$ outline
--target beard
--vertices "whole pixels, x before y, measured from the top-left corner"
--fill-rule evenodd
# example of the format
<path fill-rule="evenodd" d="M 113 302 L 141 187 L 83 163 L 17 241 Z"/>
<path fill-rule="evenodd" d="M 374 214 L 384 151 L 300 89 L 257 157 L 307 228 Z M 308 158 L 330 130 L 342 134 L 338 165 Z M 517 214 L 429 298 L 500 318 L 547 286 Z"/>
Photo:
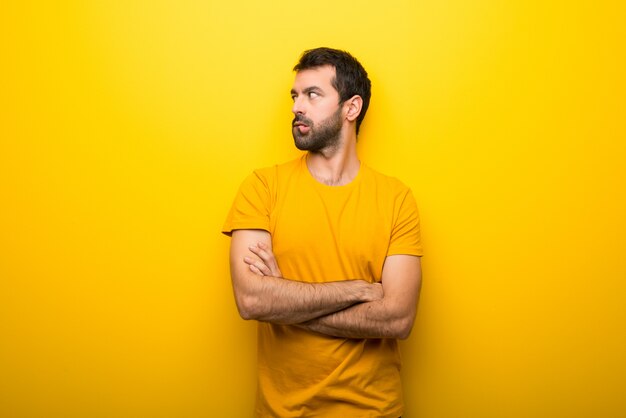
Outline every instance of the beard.
<path fill-rule="evenodd" d="M 319 123 L 319 127 L 314 125 L 313 121 L 299 114 L 294 119 L 292 123 L 292 133 L 296 147 L 300 150 L 316 153 L 326 149 L 332 149 L 338 147 L 340 140 L 342 125 L 341 106 L 335 113 Z M 297 122 L 301 122 L 310 128 L 307 133 L 301 133 L 298 127 L 293 125 Z"/>

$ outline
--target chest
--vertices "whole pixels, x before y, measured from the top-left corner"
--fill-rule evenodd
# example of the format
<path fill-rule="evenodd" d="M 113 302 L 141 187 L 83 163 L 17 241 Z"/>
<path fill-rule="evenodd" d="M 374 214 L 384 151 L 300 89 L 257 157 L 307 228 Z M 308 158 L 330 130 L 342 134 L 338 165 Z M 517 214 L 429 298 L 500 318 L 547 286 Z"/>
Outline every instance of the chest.
<path fill-rule="evenodd" d="M 380 199 L 374 194 L 358 189 L 347 191 L 342 190 L 336 193 L 320 193 L 314 190 L 297 188 L 277 198 L 275 207 L 270 216 L 274 252 L 285 277 L 289 274 L 307 281 L 328 281 L 354 279 L 358 278 L 374 281 L 379 279 L 391 236 L 392 224 L 392 211 L 388 204 Z"/>

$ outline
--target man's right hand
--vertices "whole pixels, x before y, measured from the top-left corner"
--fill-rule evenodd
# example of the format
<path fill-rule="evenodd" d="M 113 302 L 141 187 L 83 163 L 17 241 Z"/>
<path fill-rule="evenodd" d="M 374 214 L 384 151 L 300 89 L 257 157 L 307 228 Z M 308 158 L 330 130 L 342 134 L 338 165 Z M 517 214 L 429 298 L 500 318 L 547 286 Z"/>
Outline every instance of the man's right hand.
<path fill-rule="evenodd" d="M 383 288 L 382 284 L 379 282 L 374 283 L 370 283 L 366 282 L 370 285 L 368 286 L 371 297 L 365 302 L 369 302 L 376 301 L 382 299 L 384 295 Z"/>

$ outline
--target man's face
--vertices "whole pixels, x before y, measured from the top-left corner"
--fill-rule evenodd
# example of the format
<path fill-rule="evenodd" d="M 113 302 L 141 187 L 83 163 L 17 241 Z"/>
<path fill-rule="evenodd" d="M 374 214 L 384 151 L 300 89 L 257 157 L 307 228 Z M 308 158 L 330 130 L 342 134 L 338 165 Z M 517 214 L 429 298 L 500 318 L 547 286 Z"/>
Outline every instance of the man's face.
<path fill-rule="evenodd" d="M 330 84 L 335 76 L 335 69 L 331 66 L 323 66 L 299 71 L 296 75 L 291 93 L 294 104 L 292 110 L 295 116 L 292 123 L 292 132 L 296 147 L 301 150 L 315 152 L 338 146 L 344 121 L 343 110 L 339 103 L 339 95 L 336 89 Z"/>

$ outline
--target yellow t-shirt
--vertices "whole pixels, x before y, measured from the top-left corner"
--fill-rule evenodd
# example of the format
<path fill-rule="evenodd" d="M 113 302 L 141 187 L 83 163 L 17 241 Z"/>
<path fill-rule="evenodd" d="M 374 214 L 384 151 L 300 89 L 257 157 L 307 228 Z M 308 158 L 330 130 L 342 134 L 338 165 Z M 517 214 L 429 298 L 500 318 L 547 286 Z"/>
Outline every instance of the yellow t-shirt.
<path fill-rule="evenodd" d="M 385 256 L 396 254 L 422 255 L 417 207 L 410 189 L 394 178 L 380 174 L 362 163 L 355 179 L 345 186 L 327 186 L 316 181 L 309 173 L 304 156 L 288 163 L 254 171 L 242 184 L 228 216 L 222 232 L 228 235 L 235 229 L 263 229 L 271 234 L 274 253 L 284 277 L 294 280 L 319 283 L 342 280 L 362 279 L 372 282 L 380 281 Z M 255 417 L 399 417 L 403 411 L 399 353 L 396 339 L 350 339 L 327 336 L 292 326 L 258 322 L 258 388 Z"/>

